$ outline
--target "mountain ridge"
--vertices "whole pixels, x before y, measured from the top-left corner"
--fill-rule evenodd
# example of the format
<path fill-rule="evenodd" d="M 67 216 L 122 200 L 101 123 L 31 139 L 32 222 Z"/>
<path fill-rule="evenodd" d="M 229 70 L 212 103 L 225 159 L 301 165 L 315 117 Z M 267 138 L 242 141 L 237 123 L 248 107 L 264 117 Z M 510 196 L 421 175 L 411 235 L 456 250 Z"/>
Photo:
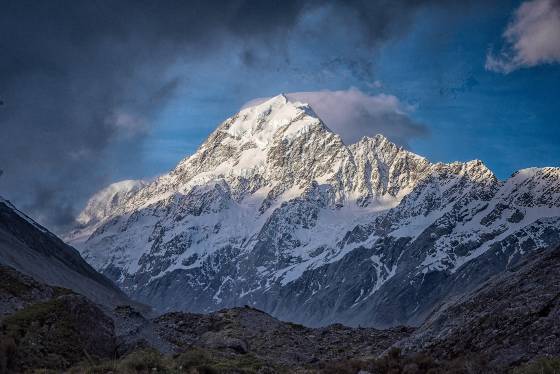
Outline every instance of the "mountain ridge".
<path fill-rule="evenodd" d="M 560 168 L 524 169 L 502 182 L 480 161 L 433 163 L 394 144 L 380 135 L 347 145 L 320 120 L 308 105 L 279 96 L 245 109 L 220 124 L 194 154 L 180 161 L 176 168 L 129 195 L 96 223 L 82 227 L 90 233 L 73 243 L 93 266 L 114 280 L 130 294 L 164 311 L 181 309 L 202 312 L 249 303 L 278 317 L 314 325 L 340 322 L 381 327 L 420 323 L 434 303 L 471 287 L 463 278 L 479 283 L 532 250 L 560 242 Z M 409 293 L 395 306 L 388 308 L 382 300 Z M 484 263 L 479 270 L 471 269 L 473 263 Z"/>

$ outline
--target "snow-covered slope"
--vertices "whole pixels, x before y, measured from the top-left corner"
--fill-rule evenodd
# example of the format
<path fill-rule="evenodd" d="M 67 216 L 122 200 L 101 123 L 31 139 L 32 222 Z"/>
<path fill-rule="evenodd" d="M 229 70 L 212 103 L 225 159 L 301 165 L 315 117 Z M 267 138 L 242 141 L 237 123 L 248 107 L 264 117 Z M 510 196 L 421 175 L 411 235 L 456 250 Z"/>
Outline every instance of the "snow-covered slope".
<path fill-rule="evenodd" d="M 315 325 L 333 322 L 379 326 L 420 322 L 434 305 L 447 297 L 475 286 L 533 249 L 560 241 L 560 168 L 524 169 L 502 183 L 479 161 L 434 164 L 393 144 L 381 135 L 346 146 L 338 135 L 330 131 L 307 104 L 289 101 L 282 94 L 262 104 L 241 111 L 221 124 L 193 155 L 180 162 L 174 170 L 152 182 L 128 188 L 116 200 L 111 193 L 96 195 L 83 214 L 82 226 L 71 236 L 86 259 L 95 267 L 116 281 L 131 295 L 162 310 L 179 309 L 206 311 L 248 303 L 283 318 Z"/>
<path fill-rule="evenodd" d="M 90 225 L 102 220 L 110 215 L 111 211 L 126 201 L 128 197 L 135 193 L 141 188 L 145 186 L 146 182 L 139 180 L 124 180 L 110 185 L 93 195 L 89 200 L 85 208 L 80 214 L 77 219 L 78 223 L 82 225 Z"/>
<path fill-rule="evenodd" d="M 77 225 L 73 230 L 64 235 L 64 239 L 69 242 L 76 244 L 88 239 L 92 232 L 92 230 L 102 223 L 105 218 L 110 217 L 114 209 L 116 209 L 141 188 L 145 186 L 147 182 L 140 180 L 124 180 L 110 185 L 94 194 L 88 201 L 86 206 L 77 218 Z"/>

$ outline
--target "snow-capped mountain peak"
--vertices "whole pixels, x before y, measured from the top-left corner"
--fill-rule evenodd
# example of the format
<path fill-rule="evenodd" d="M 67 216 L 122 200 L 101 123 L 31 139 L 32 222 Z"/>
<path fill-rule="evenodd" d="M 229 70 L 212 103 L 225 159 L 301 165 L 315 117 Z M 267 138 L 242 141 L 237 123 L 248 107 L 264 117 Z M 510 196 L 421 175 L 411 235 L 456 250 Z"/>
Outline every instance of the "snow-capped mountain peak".
<path fill-rule="evenodd" d="M 282 129 L 281 136 L 286 137 L 294 136 L 309 129 L 310 126 L 320 126 L 321 122 L 317 116 L 311 109 L 308 104 L 289 101 L 285 95 L 281 94 L 266 101 L 258 105 L 241 110 L 238 114 L 222 124 L 217 130 L 226 133 L 231 136 L 233 141 L 240 142 L 241 144 L 252 143 L 256 145 L 259 149 L 264 149 L 271 144 L 279 129 Z"/>
<path fill-rule="evenodd" d="M 71 238 L 89 262 L 123 286 L 132 295 L 163 310 L 187 308 L 196 312 L 249 303 L 280 317 L 313 324 L 337 322 L 378 325 L 419 322 L 436 302 L 470 287 L 516 261 L 530 251 L 560 241 L 559 168 L 524 169 L 503 183 L 479 160 L 449 163 L 433 163 L 395 144 L 383 136 L 366 137 L 349 146 L 327 127 L 308 105 L 279 96 L 245 109 L 221 123 L 195 153 L 181 161 L 172 171 L 147 184 L 119 184 L 95 196 L 81 217 L 84 224 Z"/>

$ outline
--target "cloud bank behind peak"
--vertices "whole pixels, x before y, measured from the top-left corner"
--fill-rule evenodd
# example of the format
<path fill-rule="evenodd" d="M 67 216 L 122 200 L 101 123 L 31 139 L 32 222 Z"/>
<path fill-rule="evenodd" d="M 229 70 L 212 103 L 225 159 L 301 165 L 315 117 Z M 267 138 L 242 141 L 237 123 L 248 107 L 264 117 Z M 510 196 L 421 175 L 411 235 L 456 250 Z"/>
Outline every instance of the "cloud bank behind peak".
<path fill-rule="evenodd" d="M 397 144 L 408 147 L 411 140 L 429 135 L 429 131 L 427 126 L 412 119 L 410 115 L 414 108 L 400 101 L 396 96 L 385 94 L 369 95 L 355 88 L 351 88 L 347 90 L 338 90 L 334 91 L 328 90 L 286 93 L 289 100 L 308 103 L 329 128 L 340 136 L 346 144 L 354 143 L 364 136 L 373 136 L 377 134 L 382 134 Z M 267 100 L 269 98 L 258 98 L 246 103 L 243 108 L 255 105 Z"/>

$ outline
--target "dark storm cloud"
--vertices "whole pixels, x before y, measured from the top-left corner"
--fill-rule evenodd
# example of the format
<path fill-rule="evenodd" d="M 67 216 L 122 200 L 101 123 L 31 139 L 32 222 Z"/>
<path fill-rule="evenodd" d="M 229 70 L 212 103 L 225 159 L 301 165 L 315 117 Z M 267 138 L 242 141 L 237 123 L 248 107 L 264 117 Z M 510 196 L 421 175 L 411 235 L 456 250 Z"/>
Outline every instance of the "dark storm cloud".
<path fill-rule="evenodd" d="M 62 230 L 70 224 L 84 198 L 112 179 L 111 169 L 118 167 L 116 159 L 139 163 L 142 140 L 149 133 L 154 116 L 164 107 L 179 85 L 188 84 L 188 71 L 184 76 L 173 75 L 171 67 L 179 61 L 201 60 L 210 56 L 213 51 L 231 43 L 247 46 L 241 60 L 248 65 L 258 63 L 258 51 L 286 38 L 303 14 L 314 9 L 327 8 L 324 27 L 336 27 L 337 22 L 352 22 L 360 25 L 366 44 L 373 48 L 379 43 L 404 31 L 407 22 L 424 2 L 412 1 L 342 1 L 336 2 L 306 1 L 169 1 L 24 1 L 3 1 L 0 17 L 0 167 L 6 172 L 0 181 L 0 192 L 54 230 Z"/>

